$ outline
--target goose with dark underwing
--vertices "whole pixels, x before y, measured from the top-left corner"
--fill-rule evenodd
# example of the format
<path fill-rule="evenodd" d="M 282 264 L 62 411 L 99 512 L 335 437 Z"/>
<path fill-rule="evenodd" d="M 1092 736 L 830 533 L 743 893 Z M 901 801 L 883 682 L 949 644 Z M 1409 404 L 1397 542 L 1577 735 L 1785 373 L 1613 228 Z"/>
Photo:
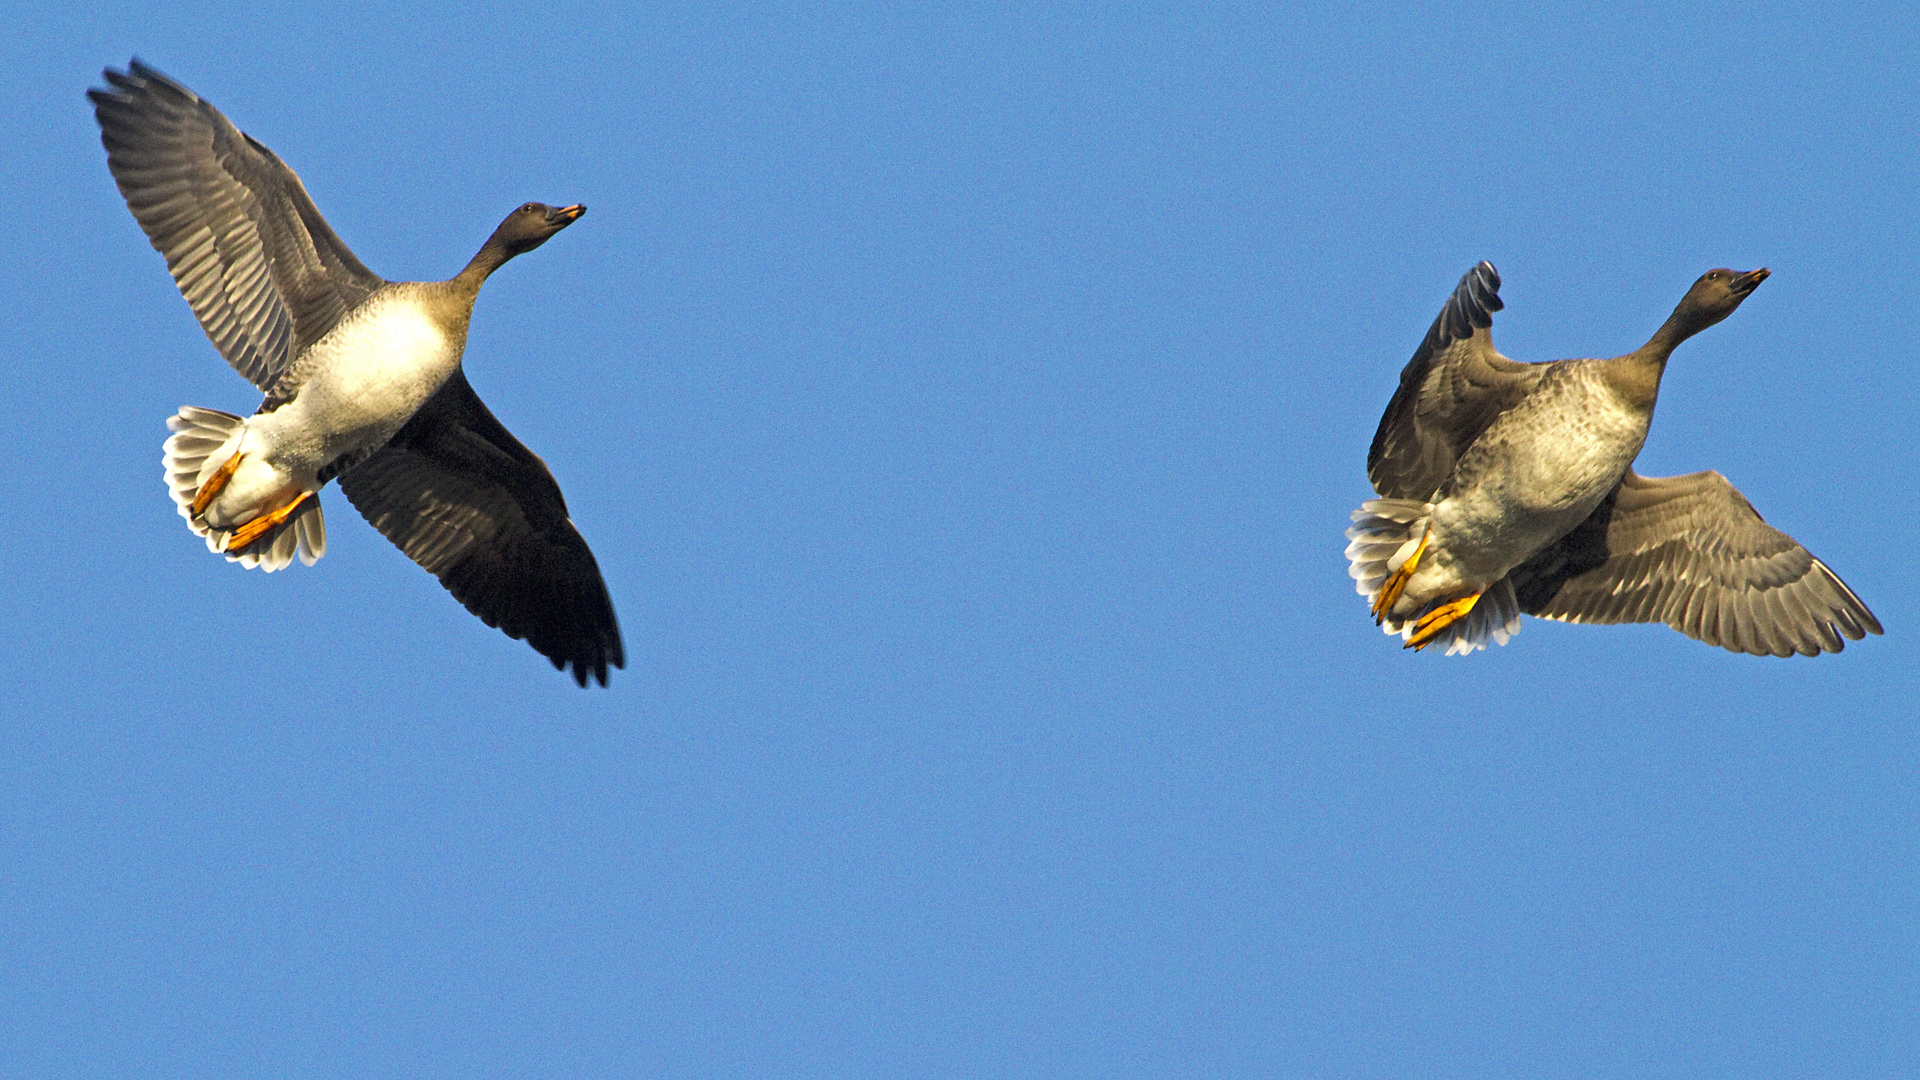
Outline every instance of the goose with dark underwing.
<path fill-rule="evenodd" d="M 1713 269 L 1698 279 L 1646 345 L 1621 357 L 1521 364 L 1498 353 L 1491 342 L 1492 313 L 1502 309 L 1499 274 L 1484 261 L 1465 275 L 1407 366 L 1375 434 L 1368 458 L 1369 477 L 1380 498 L 1361 504 L 1348 531 L 1350 572 L 1379 625 L 1415 650 L 1438 644 L 1452 655 L 1508 642 L 1523 614 L 1588 623 L 1664 622 L 1691 637 L 1736 652 L 1784 657 L 1842 651 L 1843 641 L 1883 632 L 1872 612 L 1838 576 L 1789 536 L 1769 525 L 1725 478 L 1713 470 L 1673 477 L 1643 477 L 1630 468 L 1646 440 L 1663 373 L 1677 345 L 1729 316 L 1770 274 Z"/>
<path fill-rule="evenodd" d="M 163 462 L 170 492 L 192 530 L 230 560 L 268 571 L 319 560 L 327 543 L 318 493 L 332 479 L 369 522 L 489 625 L 525 641 L 582 685 L 624 665 L 623 645 L 602 575 L 545 463 L 510 434 L 479 400 L 460 369 L 473 304 L 484 281 L 510 259 L 533 250 L 579 218 L 586 208 L 528 203 L 508 214 L 460 274 L 441 282 L 390 282 L 369 271 L 329 228 L 292 169 L 192 91 L 135 59 L 126 71 L 105 70 L 106 89 L 89 90 L 111 171 L 136 221 L 162 256 L 204 330 L 225 359 L 266 396 L 252 417 L 186 406 L 169 419 Z"/>

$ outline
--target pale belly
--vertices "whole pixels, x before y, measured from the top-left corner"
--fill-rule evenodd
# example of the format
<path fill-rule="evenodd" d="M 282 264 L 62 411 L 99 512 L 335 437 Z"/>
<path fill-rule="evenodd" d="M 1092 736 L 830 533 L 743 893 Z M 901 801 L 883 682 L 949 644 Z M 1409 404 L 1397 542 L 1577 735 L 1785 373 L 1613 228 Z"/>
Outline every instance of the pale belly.
<path fill-rule="evenodd" d="M 383 446 L 440 387 L 459 364 L 461 348 L 428 317 L 410 304 L 388 303 L 373 311 L 364 310 L 316 344 L 301 364 L 311 370 L 294 399 L 274 411 L 251 419 L 248 427 L 257 433 L 268 458 L 300 480 L 309 480 L 322 467 L 344 456 Z"/>
<path fill-rule="evenodd" d="M 1569 386 L 1550 415 L 1508 414 L 1463 456 L 1461 475 L 1471 480 L 1433 508 L 1434 557 L 1415 580 L 1430 595 L 1491 585 L 1539 550 L 1566 535 L 1586 519 L 1613 488 L 1639 452 L 1647 430 L 1647 416 L 1624 409 L 1602 387 Z M 1552 431 L 1551 437 L 1538 437 L 1539 430 Z"/>
<path fill-rule="evenodd" d="M 242 456 L 231 479 L 205 513 L 206 521 L 219 528 L 241 523 L 306 491 L 318 491 L 320 470 L 342 458 L 383 446 L 435 392 L 458 366 L 463 342 L 451 340 L 430 318 L 409 303 L 389 301 L 369 304 L 315 345 L 300 361 L 297 369 L 307 372 L 294 399 L 269 412 L 249 418 L 235 450 Z M 208 459 L 207 472 L 226 458 Z"/>

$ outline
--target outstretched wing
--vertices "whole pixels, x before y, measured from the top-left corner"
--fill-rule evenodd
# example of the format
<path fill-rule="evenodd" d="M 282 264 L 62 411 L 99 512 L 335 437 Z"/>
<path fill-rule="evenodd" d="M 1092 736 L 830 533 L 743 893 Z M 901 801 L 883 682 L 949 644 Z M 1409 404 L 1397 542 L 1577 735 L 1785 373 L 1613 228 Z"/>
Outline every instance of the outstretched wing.
<path fill-rule="evenodd" d="M 590 549 L 568 517 L 561 491 L 543 461 L 512 436 L 480 401 L 458 369 L 448 381 L 383 448 L 339 475 L 340 488 L 369 522 L 413 560 L 433 574 L 474 616 L 529 644 L 584 686 L 590 675 L 606 686 L 609 666 L 624 667 L 624 651 L 608 592 Z"/>
<path fill-rule="evenodd" d="M 1652 479 L 1628 471 L 1619 486 L 1579 528 L 1510 573 L 1524 612 L 1572 622 L 1611 623 L 1662 621 L 1698 640 L 1736 652 L 1780 656 L 1842 651 L 1842 637 L 1855 640 L 1882 632 L 1881 624 L 1846 584 L 1791 537 L 1765 523 L 1748 501 L 1716 471 Z"/>
<path fill-rule="evenodd" d="M 1381 420 L 1368 455 L 1368 472 L 1376 492 L 1387 498 L 1431 500 L 1451 476 L 1456 461 L 1496 417 L 1533 390 L 1546 366 L 1516 362 L 1499 354 L 1490 341 L 1491 314 L 1504 306 L 1498 295 L 1501 280 L 1493 265 L 1484 260 L 1466 273 L 1401 374 L 1400 383 Z"/>
<path fill-rule="evenodd" d="M 316 209 L 297 176 L 267 148 L 241 132 L 207 101 L 135 59 L 125 74 L 108 68 L 103 74 L 110 88 L 89 90 L 112 173 L 135 218 L 167 262 L 175 280 L 210 339 L 233 367 L 266 393 L 303 347 L 319 339 L 348 311 L 385 283 L 347 250 Z"/>

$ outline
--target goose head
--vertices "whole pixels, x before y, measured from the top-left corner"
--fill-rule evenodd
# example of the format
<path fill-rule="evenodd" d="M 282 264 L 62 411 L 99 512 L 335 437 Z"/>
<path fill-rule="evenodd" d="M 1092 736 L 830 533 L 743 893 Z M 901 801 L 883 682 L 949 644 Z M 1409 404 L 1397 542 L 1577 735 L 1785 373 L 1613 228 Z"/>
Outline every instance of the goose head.
<path fill-rule="evenodd" d="M 497 243 L 508 259 L 532 250 L 585 214 L 586 207 L 579 204 L 562 207 L 555 207 L 534 201 L 521 206 L 508 215 L 495 230 L 488 243 Z"/>
<path fill-rule="evenodd" d="M 1669 321 L 1679 333 L 1680 340 L 1693 335 L 1725 319 L 1771 274 L 1765 267 L 1744 273 L 1718 267 L 1703 274 L 1681 299 Z"/>

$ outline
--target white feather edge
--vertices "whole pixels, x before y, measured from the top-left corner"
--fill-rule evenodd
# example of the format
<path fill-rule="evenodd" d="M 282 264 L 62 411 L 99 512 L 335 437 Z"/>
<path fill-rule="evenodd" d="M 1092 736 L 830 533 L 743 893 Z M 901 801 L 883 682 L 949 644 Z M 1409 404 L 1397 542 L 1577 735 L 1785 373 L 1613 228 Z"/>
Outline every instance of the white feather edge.
<path fill-rule="evenodd" d="M 1389 575 L 1411 558 L 1427 528 L 1433 504 L 1412 500 L 1378 499 L 1365 502 L 1349 516 L 1353 523 L 1344 534 L 1350 542 L 1345 550 L 1356 591 L 1372 604 Z M 1503 646 L 1520 630 L 1520 610 L 1510 580 L 1504 577 L 1485 592 L 1470 613 L 1441 632 L 1431 644 L 1444 645 L 1444 655 L 1463 655 L 1486 648 L 1489 641 Z M 1418 616 L 1400 620 L 1389 615 L 1381 624 L 1384 633 L 1409 639 Z"/>
<path fill-rule="evenodd" d="M 326 548 L 324 518 L 318 496 L 310 497 L 291 520 L 274 530 L 272 535 L 239 553 L 225 550 L 232 530 L 214 528 L 192 514 L 191 503 L 204 481 L 236 451 L 246 431 L 247 419 L 221 411 L 185 405 L 166 421 L 171 434 L 163 446 L 163 474 L 178 512 L 195 534 L 204 538 L 210 551 L 222 554 L 230 561 L 271 573 L 291 565 L 295 557 L 309 567 L 324 556 Z"/>

